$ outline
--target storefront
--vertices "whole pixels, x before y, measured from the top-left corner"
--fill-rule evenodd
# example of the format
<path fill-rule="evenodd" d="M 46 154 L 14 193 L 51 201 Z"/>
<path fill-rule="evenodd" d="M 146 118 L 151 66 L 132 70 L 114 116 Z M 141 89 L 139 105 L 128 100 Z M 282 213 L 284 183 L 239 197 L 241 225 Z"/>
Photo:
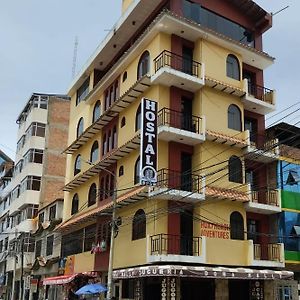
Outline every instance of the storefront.
<path fill-rule="evenodd" d="M 293 272 L 268 270 L 260 270 L 243 268 L 203 267 L 181 266 L 174 265 L 162 266 L 149 266 L 118 270 L 114 271 L 113 276 L 115 280 L 119 281 L 120 293 L 119 299 L 152 300 L 152 299 L 171 300 L 197 300 L 201 299 L 206 300 L 235 300 L 239 299 L 248 300 L 272 300 L 276 299 L 281 300 L 296 300 L 296 295 L 292 295 L 293 286 L 297 283 L 293 279 Z M 287 286 L 291 286 L 291 298 L 280 298 L 279 294 L 281 289 Z"/>

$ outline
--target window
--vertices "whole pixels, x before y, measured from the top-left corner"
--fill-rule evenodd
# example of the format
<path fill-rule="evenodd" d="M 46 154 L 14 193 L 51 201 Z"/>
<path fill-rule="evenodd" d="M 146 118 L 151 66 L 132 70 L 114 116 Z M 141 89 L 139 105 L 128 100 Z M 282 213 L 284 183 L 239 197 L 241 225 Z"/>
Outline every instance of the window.
<path fill-rule="evenodd" d="M 148 51 L 145 51 L 142 55 L 140 59 L 138 64 L 137 75 L 137 79 L 139 79 L 148 73 L 150 68 L 150 55 Z"/>
<path fill-rule="evenodd" d="M 35 250 L 35 258 L 39 257 L 41 256 L 42 244 L 42 240 L 38 240 L 40 241 L 36 241 Z"/>
<path fill-rule="evenodd" d="M 228 169 L 229 181 L 232 182 L 239 183 L 243 183 L 243 179 L 242 164 L 241 160 L 236 156 L 231 156 L 229 160 Z"/>
<path fill-rule="evenodd" d="M 49 221 L 54 220 L 56 217 L 56 205 L 52 206 L 51 206 L 49 210 Z"/>
<path fill-rule="evenodd" d="M 104 109 L 106 110 L 118 99 L 119 95 L 119 81 L 118 79 L 114 81 L 111 86 L 107 88 L 104 94 L 105 94 L 105 103 Z"/>
<path fill-rule="evenodd" d="M 139 105 L 139 106 L 136 113 L 135 126 L 135 131 L 138 131 L 141 127 L 141 105 Z"/>
<path fill-rule="evenodd" d="M 94 224 L 89 226 L 84 229 L 84 252 L 89 251 L 91 251 L 92 247 L 96 240 L 96 224 Z"/>
<path fill-rule="evenodd" d="M 93 114 L 93 123 L 98 120 L 101 115 L 101 102 L 98 100 L 95 105 L 94 107 Z"/>
<path fill-rule="evenodd" d="M 107 152 L 107 138 L 106 140 L 107 137 L 105 133 L 103 136 L 102 151 L 102 156 L 104 156 Z"/>
<path fill-rule="evenodd" d="M 117 145 L 117 130 L 115 125 L 112 132 L 112 149 L 114 149 Z"/>
<path fill-rule="evenodd" d="M 238 106 L 231 104 L 228 108 L 228 128 L 239 131 L 243 130 L 242 129 L 241 116 L 241 112 Z"/>
<path fill-rule="evenodd" d="M 93 183 L 90 188 L 89 190 L 88 197 L 88 207 L 95 204 L 96 203 L 97 195 L 97 188 L 95 183 Z"/>
<path fill-rule="evenodd" d="M 123 128 L 126 124 L 126 119 L 124 116 L 121 121 L 121 123 L 120 127 Z"/>
<path fill-rule="evenodd" d="M 140 182 L 140 157 L 138 157 L 137 161 L 136 159 L 135 167 L 134 180 L 134 184 L 136 184 Z"/>
<path fill-rule="evenodd" d="M 35 176 L 28 176 L 21 182 L 20 189 L 20 193 L 22 193 L 28 190 L 40 191 L 41 179 L 41 177 Z"/>
<path fill-rule="evenodd" d="M 89 91 L 89 83 L 90 79 L 89 76 L 77 91 L 76 104 L 76 106 L 88 95 Z"/>
<path fill-rule="evenodd" d="M 33 219 L 37 217 L 38 213 L 38 205 L 28 205 L 30 206 L 26 207 L 25 211 L 25 215 L 24 219 Z"/>
<path fill-rule="evenodd" d="M 123 176 L 124 174 L 124 166 L 120 166 L 119 171 L 119 177 Z"/>
<path fill-rule="evenodd" d="M 81 172 L 81 155 L 78 155 L 75 160 L 74 169 L 74 176 Z"/>
<path fill-rule="evenodd" d="M 90 156 L 90 162 L 94 163 L 95 162 L 99 159 L 99 145 L 97 141 L 95 141 L 92 146 Z"/>
<path fill-rule="evenodd" d="M 123 75 L 122 81 L 125 82 L 127 78 L 127 71 L 125 71 Z"/>
<path fill-rule="evenodd" d="M 8 236 L 7 238 L 6 236 L 4 244 L 4 249 L 5 251 L 8 250 L 9 240 Z"/>
<path fill-rule="evenodd" d="M 29 163 L 37 163 L 42 164 L 43 162 L 43 150 L 37 149 L 30 149 L 24 156 L 24 165 L 28 164 Z"/>
<path fill-rule="evenodd" d="M 291 300 L 293 299 L 292 290 L 292 286 L 281 286 L 279 287 L 278 288 L 278 300 Z"/>
<path fill-rule="evenodd" d="M 140 209 L 135 213 L 133 220 L 132 227 L 132 240 L 136 240 L 141 239 L 146 237 L 146 216 L 144 210 Z"/>
<path fill-rule="evenodd" d="M 35 247 L 35 240 L 31 235 L 30 233 L 25 233 L 24 240 L 24 252 L 29 252 L 33 253 L 35 248 L 34 245 Z"/>
<path fill-rule="evenodd" d="M 231 78 L 236 80 L 240 80 L 240 68 L 239 61 L 235 56 L 230 54 L 231 55 L 228 55 L 226 62 L 226 70 L 227 76 Z"/>
<path fill-rule="evenodd" d="M 54 235 L 47 237 L 46 253 L 46 256 L 52 255 L 53 253 L 54 236 Z"/>
<path fill-rule="evenodd" d="M 244 240 L 244 221 L 242 215 L 238 212 L 233 212 L 230 216 L 230 238 L 236 240 Z"/>
<path fill-rule="evenodd" d="M 184 17 L 191 19 L 196 22 L 201 24 L 206 27 L 225 35 L 241 43 L 243 43 L 249 46 L 254 47 L 253 35 L 251 31 L 242 26 L 214 13 L 214 12 L 208 10 L 196 3 L 187 0 L 183 0 L 183 11 Z"/>
<path fill-rule="evenodd" d="M 33 122 L 28 128 L 26 131 L 25 136 L 25 140 L 30 137 L 33 136 L 45 137 L 45 132 L 46 124 L 35 122 Z M 25 141 L 24 142 L 25 144 Z"/>
<path fill-rule="evenodd" d="M 61 249 L 62 257 L 66 257 L 72 255 L 80 253 L 82 253 L 83 247 L 83 242 L 82 244 L 83 238 L 83 229 L 76 231 L 66 235 L 63 235 L 62 238 Z M 75 239 L 73 238 L 76 237 Z"/>
<path fill-rule="evenodd" d="M 73 197 L 72 201 L 71 210 L 71 215 L 73 215 L 78 212 L 79 204 L 79 198 L 77 192 Z"/>
<path fill-rule="evenodd" d="M 39 214 L 39 223 L 43 223 L 45 219 L 45 213 L 43 212 Z"/>
<path fill-rule="evenodd" d="M 81 117 L 78 122 L 77 129 L 77 137 L 76 135 L 77 139 L 83 132 L 84 128 L 84 121 L 82 117 Z"/>
<path fill-rule="evenodd" d="M 298 185 L 298 183 L 300 180 L 300 178 L 298 174 L 297 170 L 290 170 L 286 181 L 286 185 Z"/>
<path fill-rule="evenodd" d="M 249 240 L 253 240 L 254 245 L 259 243 L 259 222 L 256 220 L 252 219 L 248 219 L 247 222 L 247 239 Z"/>

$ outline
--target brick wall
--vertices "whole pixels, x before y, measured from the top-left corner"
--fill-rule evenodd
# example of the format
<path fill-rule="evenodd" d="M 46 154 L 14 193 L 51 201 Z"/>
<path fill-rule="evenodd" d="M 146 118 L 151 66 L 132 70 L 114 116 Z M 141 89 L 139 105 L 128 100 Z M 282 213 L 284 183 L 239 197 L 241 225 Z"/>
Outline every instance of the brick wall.
<path fill-rule="evenodd" d="M 61 153 L 67 146 L 67 145 L 70 105 L 70 101 L 53 97 L 50 97 L 48 107 L 48 121 L 46 129 L 46 139 L 43 163 L 43 173 L 40 197 L 40 209 L 51 203 L 57 199 L 64 197 L 63 187 L 65 182 L 66 155 Z"/>

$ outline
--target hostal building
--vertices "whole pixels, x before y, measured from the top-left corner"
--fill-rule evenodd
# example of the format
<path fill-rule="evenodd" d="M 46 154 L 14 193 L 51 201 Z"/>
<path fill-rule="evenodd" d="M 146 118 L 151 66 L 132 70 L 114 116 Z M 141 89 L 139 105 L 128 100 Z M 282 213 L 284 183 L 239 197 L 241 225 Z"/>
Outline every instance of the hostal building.
<path fill-rule="evenodd" d="M 110 244 L 110 227 L 113 194 L 117 191 L 116 230 L 113 249 L 114 293 L 117 299 L 198 299 L 199 295 L 204 299 L 294 299 L 293 290 L 289 284 L 288 298 L 281 292 L 286 283 L 293 283 L 291 272 L 281 271 L 285 264 L 283 244 L 277 241 L 277 214 L 281 212 L 280 194 L 276 185 L 276 163 L 278 159 L 278 142 L 275 138 L 267 139 L 265 135 L 265 115 L 275 110 L 275 91 L 264 86 L 264 70 L 273 64 L 274 59 L 262 50 L 262 34 L 272 27 L 272 16 L 252 1 L 218 0 L 172 0 L 166 1 L 124 0 L 121 18 L 87 63 L 86 67 L 76 78 L 70 87 L 71 107 L 67 166 L 63 223 L 59 226 L 63 234 L 62 254 L 72 265 L 73 274 L 84 272 L 97 272 L 102 281 L 106 282 Z M 140 151 L 141 101 L 143 97 L 158 101 L 158 127 L 157 185 L 149 188 L 140 184 Z"/>

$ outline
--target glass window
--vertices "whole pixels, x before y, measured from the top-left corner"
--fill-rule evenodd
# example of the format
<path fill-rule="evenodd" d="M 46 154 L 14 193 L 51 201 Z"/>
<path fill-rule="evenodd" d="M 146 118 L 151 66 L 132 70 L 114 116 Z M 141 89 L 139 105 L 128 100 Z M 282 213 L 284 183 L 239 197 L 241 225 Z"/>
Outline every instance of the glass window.
<path fill-rule="evenodd" d="M 94 224 L 89 226 L 84 229 L 84 252 L 89 251 L 91 251 L 93 245 L 96 241 L 96 224 Z"/>
<path fill-rule="evenodd" d="M 239 131 L 243 130 L 242 129 L 241 116 L 241 112 L 239 108 L 235 105 L 230 105 L 228 109 L 228 128 Z"/>
<path fill-rule="evenodd" d="M 120 126 L 121 128 L 125 126 L 126 124 L 126 119 L 124 116 L 121 121 L 121 125 Z"/>
<path fill-rule="evenodd" d="M 239 60 L 235 56 L 230 54 L 230 55 L 227 56 L 226 65 L 226 70 L 227 76 L 231 78 L 236 80 L 240 80 L 240 69 Z"/>
<path fill-rule="evenodd" d="M 26 132 L 26 135 L 25 140 L 27 137 L 34 136 L 45 137 L 45 132 L 46 124 L 35 122 L 33 122 L 29 127 Z"/>
<path fill-rule="evenodd" d="M 112 134 L 112 149 L 116 148 L 117 144 L 117 131 L 116 126 L 114 126 Z"/>
<path fill-rule="evenodd" d="M 124 166 L 120 166 L 119 171 L 119 177 L 124 175 Z"/>
<path fill-rule="evenodd" d="M 54 205 L 50 207 L 49 212 L 49 221 L 54 220 L 56 217 L 56 205 Z"/>
<path fill-rule="evenodd" d="M 122 81 L 125 82 L 127 78 L 127 71 L 125 71 L 123 75 L 123 77 Z"/>
<path fill-rule="evenodd" d="M 38 240 L 40 241 L 36 241 L 35 250 L 35 258 L 39 257 L 41 256 L 42 244 L 42 240 Z"/>
<path fill-rule="evenodd" d="M 140 182 L 140 157 L 138 157 L 137 161 L 136 159 L 135 167 L 134 180 L 134 184 L 136 184 Z"/>
<path fill-rule="evenodd" d="M 28 163 L 38 163 L 42 164 L 43 162 L 43 150 L 37 149 L 30 149 L 24 156 L 24 165 L 26 165 Z"/>
<path fill-rule="evenodd" d="M 90 79 L 89 76 L 77 91 L 76 105 L 77 105 L 88 95 L 89 91 L 89 83 Z"/>
<path fill-rule="evenodd" d="M 78 122 L 77 129 L 77 136 L 76 136 L 77 138 L 80 137 L 81 133 L 82 134 L 84 130 L 84 121 L 82 117 L 81 117 Z"/>
<path fill-rule="evenodd" d="M 133 220 L 132 227 L 132 240 L 134 240 L 141 239 L 146 237 L 146 216 L 144 210 L 140 209 L 135 213 Z"/>
<path fill-rule="evenodd" d="M 141 129 L 141 105 L 139 105 L 139 106 L 136 113 L 135 126 L 135 131 L 139 131 L 137 130 Z"/>
<path fill-rule="evenodd" d="M 229 181 L 232 182 L 239 183 L 243 183 L 243 178 L 242 163 L 240 159 L 236 156 L 231 156 L 229 160 L 228 169 L 229 169 L 228 171 Z"/>
<path fill-rule="evenodd" d="M 100 100 L 98 100 L 95 105 L 94 107 L 93 114 L 93 123 L 98 120 L 101 115 L 101 104 Z"/>
<path fill-rule="evenodd" d="M 242 215 L 238 212 L 233 212 L 230 216 L 230 238 L 236 240 L 244 240 L 244 221 Z"/>
<path fill-rule="evenodd" d="M 107 136 L 105 133 L 103 136 L 102 151 L 102 156 L 104 156 L 107 152 Z"/>
<path fill-rule="evenodd" d="M 292 287 L 290 286 L 280 286 L 278 289 L 278 300 L 293 300 L 292 293 Z"/>
<path fill-rule="evenodd" d="M 27 176 L 21 183 L 20 187 L 20 191 L 21 193 L 27 190 L 29 190 L 40 191 L 41 179 L 41 177 L 35 176 Z"/>
<path fill-rule="evenodd" d="M 82 253 L 83 247 L 83 229 L 82 229 L 75 232 L 65 235 L 62 236 L 62 242 L 61 249 L 62 257 L 66 257 L 72 255 L 80 253 Z M 73 238 L 76 237 L 75 239 Z"/>
<path fill-rule="evenodd" d="M 95 183 L 93 183 L 90 188 L 89 190 L 88 197 L 88 207 L 94 205 L 96 203 L 97 195 L 97 188 Z"/>
<path fill-rule="evenodd" d="M 90 160 L 92 163 L 96 162 L 99 158 L 99 145 L 97 141 L 95 141 L 92 146 L 90 156 Z"/>
<path fill-rule="evenodd" d="M 137 79 L 139 79 L 148 73 L 150 68 L 150 55 L 148 51 L 145 51 L 142 55 L 139 61 L 138 66 L 137 75 Z"/>
<path fill-rule="evenodd" d="M 53 253 L 54 236 L 55 235 L 52 235 L 48 237 L 47 238 L 46 252 L 46 256 L 52 255 Z"/>
<path fill-rule="evenodd" d="M 45 220 L 45 213 L 43 212 L 39 214 L 39 223 L 43 223 Z"/>
<path fill-rule="evenodd" d="M 78 212 L 79 204 L 79 198 L 77 193 L 73 196 L 71 210 L 71 215 L 73 215 Z"/>
<path fill-rule="evenodd" d="M 79 173 L 81 172 L 81 155 L 78 155 L 75 160 L 74 169 L 74 176 L 75 176 Z"/>
<path fill-rule="evenodd" d="M 24 243 L 24 252 L 29 252 L 33 253 L 35 249 L 35 240 L 30 234 L 26 233 L 25 232 Z"/>

